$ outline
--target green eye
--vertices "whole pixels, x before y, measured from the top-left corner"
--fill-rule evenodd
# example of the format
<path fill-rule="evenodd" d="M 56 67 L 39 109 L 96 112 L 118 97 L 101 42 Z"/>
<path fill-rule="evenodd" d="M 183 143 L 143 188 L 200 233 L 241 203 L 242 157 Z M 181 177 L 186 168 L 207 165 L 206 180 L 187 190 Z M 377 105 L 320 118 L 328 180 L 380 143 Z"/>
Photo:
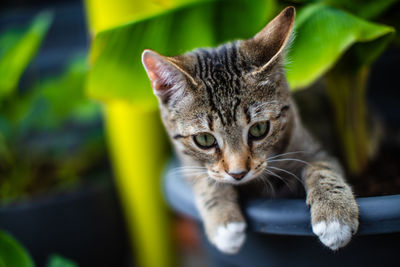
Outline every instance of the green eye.
<path fill-rule="evenodd" d="M 249 137 L 254 140 L 259 140 L 265 137 L 269 130 L 270 125 L 269 121 L 264 121 L 266 122 L 259 122 L 251 126 L 249 130 Z"/>
<path fill-rule="evenodd" d="M 203 149 L 208 149 L 216 145 L 216 140 L 214 136 L 208 133 L 202 133 L 194 136 L 194 141 L 196 144 L 198 146 Z"/>

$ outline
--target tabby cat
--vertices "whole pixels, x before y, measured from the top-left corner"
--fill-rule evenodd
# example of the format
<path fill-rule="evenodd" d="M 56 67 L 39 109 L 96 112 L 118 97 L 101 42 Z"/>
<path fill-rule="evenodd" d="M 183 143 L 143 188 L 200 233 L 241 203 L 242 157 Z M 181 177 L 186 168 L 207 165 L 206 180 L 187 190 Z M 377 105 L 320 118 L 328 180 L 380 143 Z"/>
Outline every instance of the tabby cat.
<path fill-rule="evenodd" d="M 312 226 L 313 231 L 326 246 L 334 250 L 346 245 L 358 228 L 358 207 L 350 187 L 346 184 L 341 167 L 335 159 L 328 155 L 312 137 L 302 125 L 296 107 L 291 98 L 283 67 L 285 51 L 290 39 L 295 17 L 295 8 L 287 7 L 263 29 L 251 39 L 226 43 L 215 48 L 197 49 L 179 56 L 167 57 L 150 50 L 145 50 L 142 55 L 142 61 L 149 77 L 155 94 L 158 98 L 163 122 L 172 141 L 183 166 L 182 172 L 191 182 L 197 206 L 202 218 L 208 239 L 221 251 L 227 253 L 236 253 L 245 241 L 246 223 L 238 204 L 238 190 L 253 195 L 262 194 L 268 197 L 280 196 L 289 190 L 293 193 L 306 192 L 306 203 L 310 206 Z"/>

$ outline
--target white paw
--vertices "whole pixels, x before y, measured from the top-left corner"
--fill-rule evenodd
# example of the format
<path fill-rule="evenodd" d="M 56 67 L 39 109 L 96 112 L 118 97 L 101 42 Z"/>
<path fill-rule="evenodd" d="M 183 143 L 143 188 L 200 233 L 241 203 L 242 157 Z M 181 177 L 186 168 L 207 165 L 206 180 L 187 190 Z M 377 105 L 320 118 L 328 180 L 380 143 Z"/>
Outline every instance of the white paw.
<path fill-rule="evenodd" d="M 218 226 L 216 233 L 213 240 L 214 245 L 221 251 L 228 254 L 233 254 L 239 251 L 240 247 L 241 247 L 245 240 L 245 234 L 246 224 L 243 222 L 231 222 L 226 225 Z"/>
<path fill-rule="evenodd" d="M 336 221 L 332 221 L 328 223 L 325 221 L 321 221 L 312 226 L 313 231 L 319 238 L 321 242 L 332 250 L 336 250 L 340 248 L 345 246 L 350 240 L 352 235 L 352 230 L 350 226 L 345 224 L 341 224 L 340 222 Z"/>

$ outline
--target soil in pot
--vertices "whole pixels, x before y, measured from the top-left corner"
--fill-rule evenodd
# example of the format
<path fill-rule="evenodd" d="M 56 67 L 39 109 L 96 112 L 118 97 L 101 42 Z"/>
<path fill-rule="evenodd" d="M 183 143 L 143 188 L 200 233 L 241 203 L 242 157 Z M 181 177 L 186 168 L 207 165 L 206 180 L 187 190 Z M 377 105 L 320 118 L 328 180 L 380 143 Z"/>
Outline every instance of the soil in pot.
<path fill-rule="evenodd" d="M 399 164 L 400 160 L 400 145 L 393 142 L 393 138 L 388 138 L 389 142 L 385 142 L 382 146 L 376 157 L 364 172 L 356 177 L 350 177 L 349 179 L 351 182 L 356 196 L 361 197 L 400 194 L 400 168 Z"/>

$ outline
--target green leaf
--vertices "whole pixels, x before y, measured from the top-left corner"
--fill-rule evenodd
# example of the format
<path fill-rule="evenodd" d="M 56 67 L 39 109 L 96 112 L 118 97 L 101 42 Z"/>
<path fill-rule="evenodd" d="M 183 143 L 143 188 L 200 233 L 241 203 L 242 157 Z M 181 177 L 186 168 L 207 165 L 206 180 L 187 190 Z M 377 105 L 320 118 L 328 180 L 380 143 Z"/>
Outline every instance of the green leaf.
<path fill-rule="evenodd" d="M 1 99 L 10 94 L 15 90 L 18 84 L 20 77 L 27 66 L 36 53 L 50 25 L 51 20 L 51 16 L 48 12 L 38 14 L 28 29 L 24 31 L 20 31 L 13 29 L 4 32 L 0 38 L 0 71 L 1 75 L 0 84 L 0 99 Z"/>
<path fill-rule="evenodd" d="M 9 266 L 16 267 L 31 267 L 35 266 L 30 256 L 26 250 L 12 237 L 6 233 L 0 230 L 0 267 L 11 267 Z"/>
<path fill-rule="evenodd" d="M 25 105 L 29 110 L 22 115 L 23 122 L 32 125 L 37 129 L 50 127 L 54 128 L 59 126 L 67 120 L 72 119 L 76 121 L 89 121 L 97 117 L 100 113 L 100 105 L 92 100 L 87 98 L 84 91 L 85 80 L 88 72 L 87 56 L 80 56 L 70 62 L 62 74 L 54 77 L 50 77 L 36 84 L 32 89 L 32 95 L 26 98 Z"/>
<path fill-rule="evenodd" d="M 68 120 L 83 122 L 91 121 L 100 115 L 100 105 L 87 97 L 84 91 L 84 87 L 89 67 L 86 56 L 79 55 L 68 63 L 65 70 L 61 74 L 45 78 L 32 85 L 29 91 L 15 95 L 4 102 L 0 109 L 0 114 L 5 117 L 6 121 L 12 126 L 11 129 L 15 132 L 9 132 L 7 137 L 16 136 L 16 132 L 20 134 L 26 133 L 32 130 L 46 130 L 57 128 Z M 3 131 L 2 125 L 0 119 L 0 131 Z M 4 134 L 8 133 L 4 131 Z"/>
<path fill-rule="evenodd" d="M 139 102 L 143 105 L 152 105 L 156 103 L 146 74 L 140 60 L 142 51 L 147 47 L 167 55 L 171 55 L 177 51 L 182 52 L 200 46 L 209 46 L 214 43 L 214 38 L 211 25 L 212 5 L 208 3 L 200 3 L 172 10 L 157 16 L 102 32 L 97 34 L 93 42 L 91 53 L 93 61 L 93 65 L 88 78 L 88 92 L 91 97 L 102 100 L 117 99 L 125 99 L 131 101 Z"/>
<path fill-rule="evenodd" d="M 368 46 L 368 50 L 364 49 L 360 55 L 359 60 L 360 64 L 369 64 L 382 50 L 389 39 L 395 30 L 391 27 L 366 21 L 341 10 L 320 4 L 312 4 L 300 11 L 295 26 L 296 37 L 289 52 L 288 56 L 289 62 L 286 67 L 287 69 L 287 78 L 292 89 L 304 88 L 309 85 L 317 79 L 336 63 L 339 58 L 353 45 L 363 43 Z"/>
<path fill-rule="evenodd" d="M 275 0 L 253 0 L 249 1 L 243 0 L 230 0 L 226 1 L 220 1 L 216 2 L 216 7 L 217 13 L 215 14 L 214 29 L 217 43 L 229 41 L 237 39 L 247 39 L 252 37 L 266 25 L 274 16 L 278 14 L 280 10 L 277 8 L 277 4 Z"/>
<path fill-rule="evenodd" d="M 328 5 L 338 8 L 343 9 L 359 17 L 366 19 L 372 19 L 377 17 L 387 10 L 391 6 L 399 0 L 350 0 L 352 1 L 346 0 L 325 0 L 324 2 Z"/>
<path fill-rule="evenodd" d="M 78 265 L 72 261 L 61 256 L 54 254 L 56 255 L 51 255 L 51 256 L 47 264 L 47 267 L 77 267 Z"/>
<path fill-rule="evenodd" d="M 250 37 L 262 28 L 268 20 L 276 11 L 276 5 L 274 0 L 263 0 L 251 1 L 239 0 L 229 1 L 203 0 L 192 4 L 179 7 L 149 18 L 131 23 L 102 32 L 96 35 L 91 48 L 92 67 L 88 77 L 87 92 L 93 98 L 105 101 L 113 99 L 124 99 L 145 106 L 152 106 L 156 105 L 156 99 L 153 95 L 150 83 L 142 65 L 140 57 L 143 50 L 149 48 L 168 56 L 177 55 L 198 47 L 209 47 L 228 40 Z"/>
<path fill-rule="evenodd" d="M 292 3 L 303 5 L 317 3 L 321 3 L 333 7 L 344 10 L 358 17 L 366 19 L 371 19 L 376 18 L 379 16 L 395 3 L 399 0 L 291 0 Z"/>

